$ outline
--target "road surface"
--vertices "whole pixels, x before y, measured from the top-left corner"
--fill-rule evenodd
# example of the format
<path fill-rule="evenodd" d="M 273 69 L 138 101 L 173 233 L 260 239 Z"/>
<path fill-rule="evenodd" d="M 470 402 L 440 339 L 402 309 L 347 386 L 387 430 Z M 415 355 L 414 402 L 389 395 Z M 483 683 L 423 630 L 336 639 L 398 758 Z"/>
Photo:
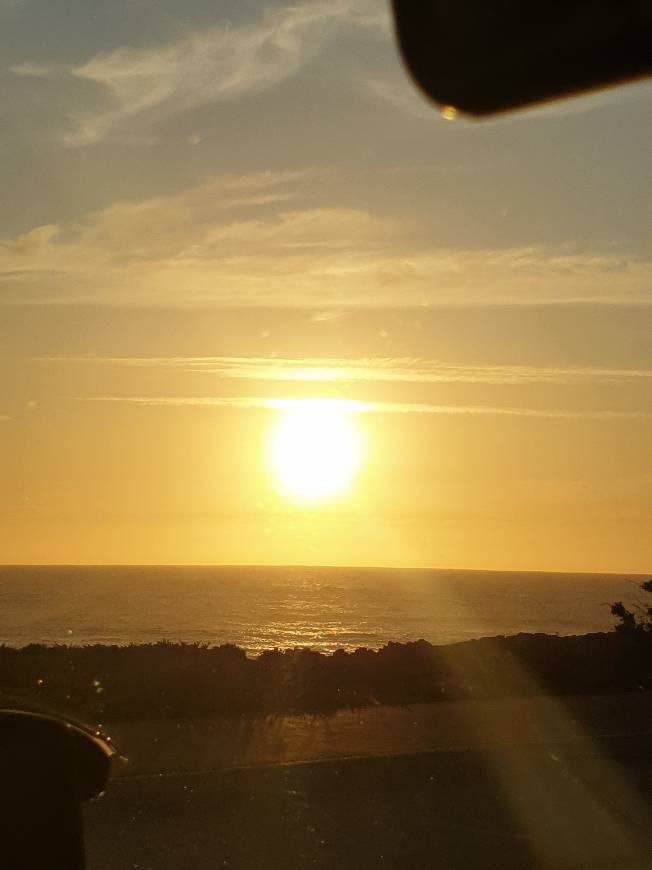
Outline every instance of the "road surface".
<path fill-rule="evenodd" d="M 331 717 L 229 717 L 181 722 L 140 723 L 113 728 L 115 739 L 131 760 L 116 769 L 116 777 L 107 794 L 86 811 L 89 870 L 200 870 L 218 868 L 402 868 L 589 868 L 652 868 L 652 698 L 646 693 L 622 696 L 510 699 L 482 702 L 460 702 L 350 711 Z"/>

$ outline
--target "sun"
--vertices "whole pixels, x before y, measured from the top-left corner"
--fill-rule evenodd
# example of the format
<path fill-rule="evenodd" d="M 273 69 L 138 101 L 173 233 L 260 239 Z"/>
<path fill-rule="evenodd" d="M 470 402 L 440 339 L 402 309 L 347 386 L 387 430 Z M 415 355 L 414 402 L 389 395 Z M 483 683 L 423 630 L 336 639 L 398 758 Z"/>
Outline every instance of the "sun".
<path fill-rule="evenodd" d="M 346 403 L 335 400 L 319 399 L 295 401 L 278 419 L 271 433 L 269 445 L 269 464 L 279 492 L 285 496 L 309 503 L 326 500 L 346 493 L 351 487 L 362 460 L 362 435 Z"/>

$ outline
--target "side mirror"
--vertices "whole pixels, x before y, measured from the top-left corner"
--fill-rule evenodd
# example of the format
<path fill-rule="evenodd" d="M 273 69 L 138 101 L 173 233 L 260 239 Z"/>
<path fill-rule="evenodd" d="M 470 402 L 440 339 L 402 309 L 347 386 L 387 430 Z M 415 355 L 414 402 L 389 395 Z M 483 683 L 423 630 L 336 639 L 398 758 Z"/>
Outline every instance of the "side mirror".
<path fill-rule="evenodd" d="M 35 713 L 12 710 L 0 710 L 0 814 L 2 866 L 12 870 L 38 870 L 48 868 L 63 870 L 83 870 L 85 863 L 81 809 L 81 804 L 103 792 L 108 780 L 113 749 L 101 736 L 63 719 Z"/>
<path fill-rule="evenodd" d="M 423 91 L 443 108 L 483 116 L 646 76 L 652 73 L 652 8 L 646 0 L 527 0 L 393 0 L 395 24 L 403 58 L 413 78 Z"/>

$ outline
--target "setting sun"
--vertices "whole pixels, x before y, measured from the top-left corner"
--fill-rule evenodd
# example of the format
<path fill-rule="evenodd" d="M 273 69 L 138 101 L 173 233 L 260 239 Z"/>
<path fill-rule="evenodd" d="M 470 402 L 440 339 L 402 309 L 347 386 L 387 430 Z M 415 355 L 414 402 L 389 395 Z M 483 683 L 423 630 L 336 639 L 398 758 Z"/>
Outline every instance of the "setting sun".
<path fill-rule="evenodd" d="M 284 495 L 311 502 L 337 496 L 349 490 L 361 462 L 362 450 L 362 437 L 359 429 L 353 421 L 351 412 L 344 403 L 333 400 L 299 400 L 279 418 L 271 434 L 269 456 L 270 468 L 276 480 L 278 490 Z"/>

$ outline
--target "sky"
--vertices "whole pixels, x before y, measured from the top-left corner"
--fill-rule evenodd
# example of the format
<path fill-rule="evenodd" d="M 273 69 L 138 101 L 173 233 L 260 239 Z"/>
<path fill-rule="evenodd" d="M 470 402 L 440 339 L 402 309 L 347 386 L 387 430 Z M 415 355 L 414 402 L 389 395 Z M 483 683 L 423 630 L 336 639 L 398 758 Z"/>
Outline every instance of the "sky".
<path fill-rule="evenodd" d="M 0 557 L 4 563 L 330 564 L 643 573 L 652 570 L 652 312 L 649 174 L 652 90 L 643 82 L 486 121 L 446 120 L 412 86 L 399 58 L 386 6 L 377 0 L 181 2 L 169 0 L 0 0 L 0 190 Z M 353 426 L 361 445 L 358 465 L 341 494 L 313 501 L 289 497 L 270 464 L 270 444 L 280 420 L 317 399 Z M 309 461 L 326 468 L 328 443 Z"/>

